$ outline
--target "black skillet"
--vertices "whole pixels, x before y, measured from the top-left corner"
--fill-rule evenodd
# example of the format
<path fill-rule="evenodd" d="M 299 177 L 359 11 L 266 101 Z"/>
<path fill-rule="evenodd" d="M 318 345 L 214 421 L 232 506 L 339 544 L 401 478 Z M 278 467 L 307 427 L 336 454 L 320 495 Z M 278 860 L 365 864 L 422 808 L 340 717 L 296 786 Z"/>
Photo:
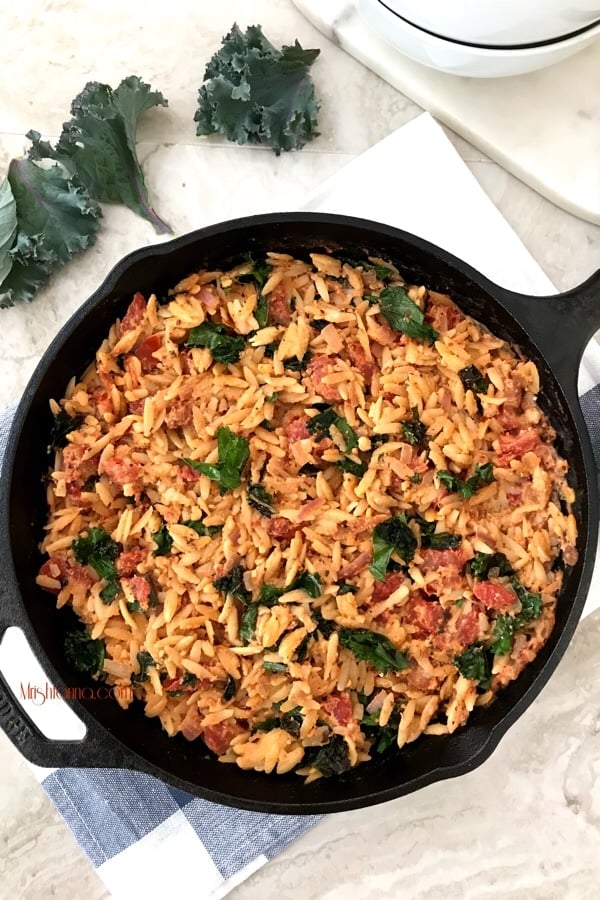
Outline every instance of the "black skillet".
<path fill-rule="evenodd" d="M 514 684 L 509 685 L 489 708 L 476 710 L 465 728 L 450 736 L 425 738 L 344 775 L 305 785 L 299 776 L 267 776 L 219 763 L 200 743 L 168 738 L 157 721 L 144 717 L 140 703 L 124 712 L 114 701 L 71 701 L 72 707 L 88 728 L 83 741 L 51 741 L 40 735 L 0 677 L 0 725 L 28 760 L 42 766 L 111 767 L 128 768 L 151 774 L 193 794 L 224 804 L 272 813 L 324 813 L 366 806 L 401 796 L 438 780 L 461 775 L 482 763 L 543 687 L 565 651 L 581 615 L 592 574 L 598 531 L 597 483 L 593 455 L 577 396 L 577 373 L 583 349 L 600 324 L 600 271 L 579 287 L 561 296 L 541 298 L 522 295 L 498 287 L 459 259 L 417 237 L 383 225 L 343 216 L 303 213 L 265 215 L 215 225 L 169 242 L 135 251 L 118 264 L 95 293 L 67 323 L 49 347 L 25 391 L 11 431 L 0 484 L 0 563 L 3 579 L 0 591 L 0 636 L 11 624 L 21 627 L 53 686 L 93 685 L 69 668 L 63 656 L 63 638 L 75 622 L 71 610 L 56 611 L 53 599 L 34 584 L 42 559 L 38 549 L 46 514 L 43 478 L 49 463 L 47 451 L 51 421 L 47 400 L 61 397 L 71 375 L 83 373 L 115 318 L 122 316 L 134 292 L 165 294 L 181 277 L 202 267 L 226 267 L 239 261 L 249 251 L 258 258 L 271 248 L 307 258 L 308 252 L 331 251 L 356 259 L 371 255 L 394 261 L 407 281 L 451 294 L 461 308 L 517 347 L 538 365 L 543 387 L 539 400 L 557 432 L 559 452 L 570 461 L 570 481 L 575 490 L 579 561 L 567 571 L 557 607 L 556 625 L 547 644 Z"/>

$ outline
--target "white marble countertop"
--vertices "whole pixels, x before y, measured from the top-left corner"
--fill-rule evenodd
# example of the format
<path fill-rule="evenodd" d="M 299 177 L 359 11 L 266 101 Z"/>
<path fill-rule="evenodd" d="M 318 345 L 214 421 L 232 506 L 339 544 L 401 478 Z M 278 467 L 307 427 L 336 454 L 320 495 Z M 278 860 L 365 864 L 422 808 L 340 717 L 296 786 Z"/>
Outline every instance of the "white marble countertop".
<path fill-rule="evenodd" d="M 0 66 L 0 171 L 24 147 L 24 134 L 31 126 L 48 135 L 58 135 L 72 97 L 92 78 L 113 83 L 135 72 L 169 97 L 170 109 L 152 111 L 143 124 L 141 151 L 153 200 L 165 219 L 180 233 L 222 218 L 297 205 L 309 189 L 419 112 L 417 107 L 315 31 L 287 0 L 182 0 L 170 5 L 153 0 L 105 0 L 101 5 L 89 0 L 23 0 L 18 4 L 1 4 L 0 31 L 4 37 Z M 596 896 L 600 864 L 600 652 L 600 612 L 583 623 L 550 685 L 506 737 L 490 760 L 472 774 L 381 806 L 328 818 L 230 895 L 237 900 L 259 897 L 283 900 L 417 898 L 586 898 Z M 322 103 L 321 136 L 300 153 L 276 157 L 269 151 L 196 139 L 192 117 L 205 63 L 235 19 L 241 25 L 260 23 L 273 42 L 294 42 L 323 49 L 312 71 Z M 0 896 L 28 900 L 51 897 L 94 900 L 108 896 L 94 871 L 12 745 L 0 731 Z M 69 265 L 31 305 L 0 311 L 3 339 L 0 361 L 0 404 L 17 398 L 50 338 L 125 252 L 156 239 L 151 227 L 122 208 L 106 209 L 103 229 L 95 247 Z M 450 135 L 468 166 L 559 290 L 569 289 L 600 265 L 600 229 L 560 211 L 466 143 Z"/>

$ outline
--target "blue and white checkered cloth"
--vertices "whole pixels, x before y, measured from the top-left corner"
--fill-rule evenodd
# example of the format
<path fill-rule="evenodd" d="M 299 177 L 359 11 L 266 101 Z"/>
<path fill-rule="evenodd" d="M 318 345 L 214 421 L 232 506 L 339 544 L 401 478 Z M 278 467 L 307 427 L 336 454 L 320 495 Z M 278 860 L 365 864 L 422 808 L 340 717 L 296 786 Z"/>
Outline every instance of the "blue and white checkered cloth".
<path fill-rule="evenodd" d="M 114 898 L 171 896 L 191 891 L 198 900 L 222 897 L 319 820 L 316 818 L 268 815 L 230 809 L 194 797 L 141 773 L 108 769 L 70 769 L 52 770 L 33 768 L 43 786 Z M 532 294 L 553 293 L 552 285 L 475 181 L 441 130 L 428 115 L 423 115 L 381 142 L 334 177 L 305 205 L 307 209 L 341 212 L 387 222 L 417 234 L 445 247 L 506 287 Z M 600 466 L 600 347 L 590 343 L 580 371 L 581 402 Z M 3 641 L 0 666 L 10 684 L 26 681 L 30 672 L 22 647 Z M 4 449 L 12 409 L 0 416 L 0 459 Z M 600 596 L 596 572 L 589 598 Z M 35 709 L 25 708 L 34 718 Z"/>

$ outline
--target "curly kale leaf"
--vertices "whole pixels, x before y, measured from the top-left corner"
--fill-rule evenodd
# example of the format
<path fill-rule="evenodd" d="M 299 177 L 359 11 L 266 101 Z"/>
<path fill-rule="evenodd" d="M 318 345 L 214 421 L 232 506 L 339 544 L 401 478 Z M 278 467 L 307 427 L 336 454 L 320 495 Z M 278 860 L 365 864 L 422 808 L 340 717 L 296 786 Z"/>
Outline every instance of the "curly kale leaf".
<path fill-rule="evenodd" d="M 38 290 L 48 282 L 52 273 L 76 254 L 94 243 L 99 226 L 100 209 L 77 178 L 67 177 L 59 165 L 44 169 L 27 159 L 15 159 L 9 164 L 8 177 L 0 192 L 0 226 L 0 274 L 4 272 L 4 278 L 0 280 L 0 308 L 13 306 L 17 301 L 31 301 Z M 7 182 L 16 205 L 16 234 L 7 187 Z M 10 242 L 7 258 L 5 250 Z"/>
<path fill-rule="evenodd" d="M 277 50 L 265 37 L 260 26 L 250 26 L 243 33 L 235 23 L 230 32 L 223 38 L 222 46 L 208 63 L 198 98 L 198 108 L 194 117 L 198 135 L 206 135 L 218 132 L 231 141 L 268 145 L 279 155 L 281 151 L 299 149 L 316 136 L 318 105 L 309 69 L 319 54 L 319 49 L 304 50 L 299 43 Z"/>
<path fill-rule="evenodd" d="M 113 90 L 109 85 L 89 81 L 71 104 L 72 119 L 66 122 L 56 146 L 41 140 L 38 132 L 32 130 L 27 134 L 33 145 L 30 151 L 30 159 L 53 159 L 60 163 L 85 186 L 91 197 L 102 202 L 121 203 L 152 223 L 157 233 L 170 233 L 171 229 L 151 207 L 141 167 L 136 152 L 136 139 L 139 120 L 145 112 L 157 106 L 167 106 L 167 101 L 160 92 L 154 91 L 137 76 L 128 76 Z"/>
<path fill-rule="evenodd" d="M 17 231 L 17 211 L 16 204 L 9 181 L 6 179 L 0 186 L 0 286 L 9 273 L 13 263 L 10 253 Z"/>

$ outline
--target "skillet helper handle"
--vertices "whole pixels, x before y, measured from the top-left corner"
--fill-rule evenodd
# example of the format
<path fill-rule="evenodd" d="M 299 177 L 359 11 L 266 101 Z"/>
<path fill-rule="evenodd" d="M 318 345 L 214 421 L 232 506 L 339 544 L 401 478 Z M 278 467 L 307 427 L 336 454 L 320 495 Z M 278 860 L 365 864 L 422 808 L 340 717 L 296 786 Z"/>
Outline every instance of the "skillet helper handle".
<path fill-rule="evenodd" d="M 2 672 L 0 672 L 0 727 L 18 750 L 30 762 L 41 767 L 58 768 L 62 767 L 105 768 L 136 768 L 145 771 L 143 761 L 135 757 L 135 762 L 125 749 L 89 716 L 82 716 L 87 732 L 82 740 L 55 740 L 46 737 L 29 717 L 19 699 L 15 696 Z M 27 638 L 28 629 L 22 611 L 13 594 L 14 589 L 10 583 L 11 579 L 3 579 L 0 583 L 0 639 L 8 627 L 15 626 L 22 629 Z M 0 564 L 5 563 L 5 552 L 0 552 Z"/>
<path fill-rule="evenodd" d="M 600 269 L 583 283 L 567 292 L 556 296 L 529 297 L 503 290 L 501 299 L 540 347 L 558 378 L 566 385 L 571 386 L 577 399 L 577 380 L 579 365 L 586 346 L 600 328 Z"/>

